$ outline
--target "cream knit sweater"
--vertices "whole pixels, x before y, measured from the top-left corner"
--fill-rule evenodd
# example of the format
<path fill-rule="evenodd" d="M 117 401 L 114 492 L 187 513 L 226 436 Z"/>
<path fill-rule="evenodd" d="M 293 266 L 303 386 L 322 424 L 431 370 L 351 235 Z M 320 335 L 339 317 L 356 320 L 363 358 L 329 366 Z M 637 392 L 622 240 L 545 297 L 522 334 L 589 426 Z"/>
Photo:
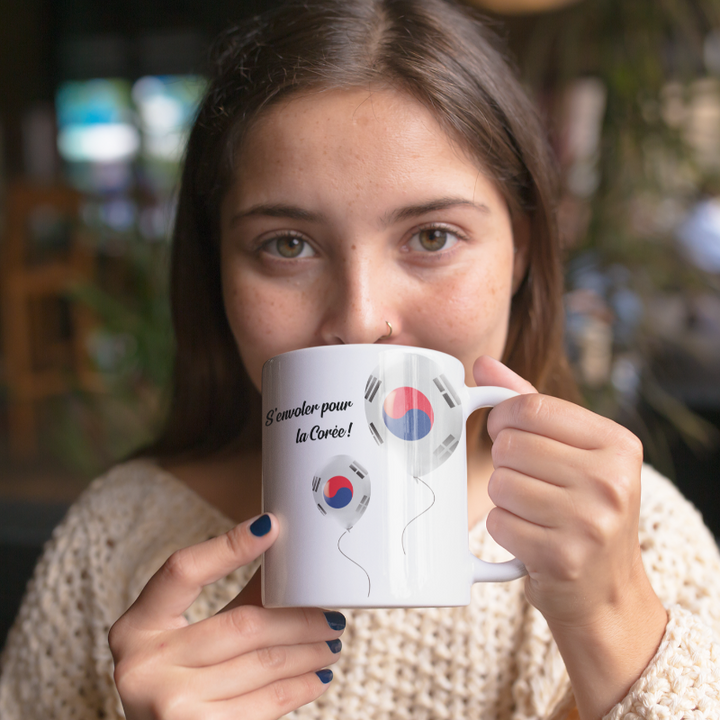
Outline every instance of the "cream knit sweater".
<path fill-rule="evenodd" d="M 73 506 L 45 549 L 4 652 L 0 685 L 0 719 L 5 720 L 122 718 L 122 709 L 112 681 L 113 665 L 107 642 L 108 629 L 173 550 L 225 532 L 233 523 L 170 475 L 147 461 L 135 461 L 116 467 L 93 484 Z M 565 668 L 543 617 L 524 599 L 523 582 L 476 584 L 468 608 L 349 611 L 341 658 L 335 667 L 335 679 L 322 699 L 297 711 L 293 717 L 335 720 L 426 720 L 437 718 L 499 720 L 566 717 L 574 704 Z M 696 512 L 668 482 L 648 467 L 644 469 L 640 537 L 645 565 L 654 588 L 669 611 L 669 623 L 658 653 L 624 700 L 606 717 L 678 720 L 686 718 L 720 719 L 720 558 L 715 543 Z M 218 610 L 237 594 L 254 568 L 245 568 L 204 591 L 187 614 L 193 622 Z M 471 549 L 486 560 L 502 560 L 508 557 L 480 524 L 471 531 Z"/>

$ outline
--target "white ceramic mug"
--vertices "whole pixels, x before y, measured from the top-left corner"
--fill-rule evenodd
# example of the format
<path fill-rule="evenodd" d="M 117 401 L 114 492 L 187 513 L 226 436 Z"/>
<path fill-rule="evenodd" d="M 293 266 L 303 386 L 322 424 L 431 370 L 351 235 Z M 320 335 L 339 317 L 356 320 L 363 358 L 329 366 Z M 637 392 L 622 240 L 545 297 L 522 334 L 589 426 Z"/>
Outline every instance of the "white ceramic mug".
<path fill-rule="evenodd" d="M 517 394 L 503 387 L 466 387 L 462 363 L 450 355 L 420 348 L 371 344 L 326 346 L 297 350 L 270 359 L 263 368 L 263 508 L 280 520 L 280 536 L 264 556 L 262 594 L 265 607 L 318 606 L 327 608 L 460 606 L 469 604 L 473 582 L 511 580 L 526 574 L 519 560 L 488 564 L 469 552 L 465 421 L 477 408 L 493 406 Z"/>

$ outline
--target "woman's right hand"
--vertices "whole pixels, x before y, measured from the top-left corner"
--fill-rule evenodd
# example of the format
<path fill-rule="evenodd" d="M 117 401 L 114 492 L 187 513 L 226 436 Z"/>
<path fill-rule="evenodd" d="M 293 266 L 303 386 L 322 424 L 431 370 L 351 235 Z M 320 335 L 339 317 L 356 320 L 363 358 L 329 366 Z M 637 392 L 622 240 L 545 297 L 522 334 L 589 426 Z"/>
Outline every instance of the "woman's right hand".
<path fill-rule="evenodd" d="M 216 582 L 241 566 L 251 562 L 272 545 L 278 534 L 277 520 L 267 515 L 241 524 L 224 535 L 175 552 L 147 584 L 136 601 L 111 628 L 109 642 L 115 664 L 115 681 L 128 720 L 259 719 L 276 719 L 322 695 L 333 673 L 321 669 L 337 660 L 345 619 L 340 613 L 311 609 L 263 609 L 257 599 L 259 572 L 235 600 L 215 616 L 190 625 L 183 615 L 206 585 Z"/>

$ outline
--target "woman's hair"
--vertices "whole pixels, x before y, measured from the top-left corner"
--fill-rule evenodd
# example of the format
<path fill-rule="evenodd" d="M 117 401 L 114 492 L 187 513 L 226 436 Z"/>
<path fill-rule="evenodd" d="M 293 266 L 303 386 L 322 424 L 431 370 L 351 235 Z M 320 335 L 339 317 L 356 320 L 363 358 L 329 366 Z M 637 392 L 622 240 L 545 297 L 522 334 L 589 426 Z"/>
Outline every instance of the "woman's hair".
<path fill-rule="evenodd" d="M 533 107 L 497 45 L 497 40 L 473 11 L 457 3 L 440 0 L 296 0 L 255 18 L 221 36 L 212 53 L 212 76 L 189 139 L 179 195 L 171 259 L 171 303 L 177 350 L 169 415 L 158 441 L 144 452 L 158 456 L 204 456 L 237 443 L 241 437 L 257 443 L 260 399 L 242 364 L 226 318 L 221 288 L 219 208 L 236 172 L 236 162 L 249 128 L 282 99 L 301 93 L 370 85 L 399 89 L 423 104 L 504 195 L 513 216 L 526 215 L 530 226 L 529 262 L 526 276 L 513 298 L 504 362 L 543 392 L 573 398 L 575 390 L 562 347 L 562 275 L 554 213 L 556 174 L 543 129 Z"/>

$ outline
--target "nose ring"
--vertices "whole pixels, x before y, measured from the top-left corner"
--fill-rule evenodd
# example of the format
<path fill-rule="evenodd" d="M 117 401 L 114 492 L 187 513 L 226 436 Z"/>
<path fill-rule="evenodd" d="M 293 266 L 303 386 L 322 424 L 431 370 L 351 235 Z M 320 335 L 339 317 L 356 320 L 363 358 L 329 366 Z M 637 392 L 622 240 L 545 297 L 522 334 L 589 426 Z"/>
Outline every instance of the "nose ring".
<path fill-rule="evenodd" d="M 388 333 L 379 337 L 378 340 L 379 341 L 388 339 L 392 336 L 393 330 L 392 324 L 390 322 L 386 320 L 386 324 L 388 328 Z"/>

